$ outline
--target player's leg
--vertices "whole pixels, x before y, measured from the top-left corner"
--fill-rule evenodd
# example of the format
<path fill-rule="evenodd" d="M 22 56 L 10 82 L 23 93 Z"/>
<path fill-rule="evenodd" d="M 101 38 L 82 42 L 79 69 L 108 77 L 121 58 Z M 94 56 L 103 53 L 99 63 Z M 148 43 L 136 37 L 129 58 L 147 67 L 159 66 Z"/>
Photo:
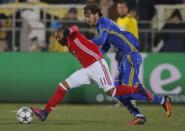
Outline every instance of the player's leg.
<path fill-rule="evenodd" d="M 139 109 L 135 107 L 131 101 L 132 99 L 131 100 L 131 95 L 121 95 L 123 96 L 116 97 L 128 110 L 133 116 L 134 117 L 131 121 L 130 120 L 128 124 L 131 125 L 135 125 L 142 124 L 146 123 L 146 119 L 144 115 L 140 113 Z M 137 93 L 137 94 L 141 95 L 138 93 Z"/>
<path fill-rule="evenodd" d="M 127 123 L 130 125 L 138 125 L 146 123 L 146 119 L 144 115 L 140 112 L 138 108 L 136 108 L 136 107 L 131 101 L 130 97 L 126 95 L 122 96 L 120 96 L 122 97 L 118 99 L 122 99 L 121 100 L 123 104 L 134 118 Z"/>
<path fill-rule="evenodd" d="M 166 112 L 166 114 L 168 117 L 171 116 L 171 106 L 170 102 L 169 97 L 162 96 L 158 95 L 155 95 L 151 93 L 152 95 L 151 94 L 151 98 L 149 101 L 147 97 L 142 95 L 143 94 L 137 93 L 135 95 L 134 93 L 131 97 L 132 99 L 137 100 L 143 101 L 146 102 L 150 101 L 151 103 L 160 104 L 163 106 Z M 141 56 L 139 54 L 135 53 L 131 55 L 131 57 L 135 71 L 134 80 L 133 78 L 133 83 L 138 83 L 138 86 L 143 89 L 144 89 L 148 92 L 151 92 L 145 88 L 143 84 L 142 85 L 138 77 L 139 73 L 139 69 L 141 62 L 140 63 L 141 59 Z"/>
<path fill-rule="evenodd" d="M 131 101 L 132 99 L 131 100 L 131 95 L 121 95 L 123 96 L 116 97 L 127 109 L 134 118 L 131 120 L 130 120 L 128 124 L 131 125 L 144 124 L 146 122 L 146 118 L 145 117 L 139 110 L 136 106 L 135 107 Z"/>
<path fill-rule="evenodd" d="M 169 118 L 171 115 L 172 110 L 171 108 L 171 104 L 170 100 L 168 96 L 164 96 L 153 94 L 153 99 L 149 102 L 152 103 L 158 104 L 162 105 L 166 112 L 166 114 Z M 129 95 L 131 100 L 135 100 L 144 102 L 148 102 L 148 98 L 145 96 L 139 93 L 137 93 Z M 124 95 L 123 97 L 125 97 Z"/>
<path fill-rule="evenodd" d="M 153 94 L 153 99 L 149 102 L 162 105 L 163 108 L 165 109 L 167 117 L 170 117 L 172 112 L 170 98 L 168 96 L 164 96 Z M 133 93 L 132 98 L 136 100 L 136 99 L 139 100 L 139 97 L 141 101 L 148 102 L 147 98 L 145 98 L 147 97 L 140 94 L 137 94 L 138 93 L 134 94 Z M 138 97 L 136 96 L 138 95 Z M 141 87 L 141 84 L 140 85 Z"/>
<path fill-rule="evenodd" d="M 136 53 L 135 53 L 131 55 L 131 59 L 132 59 L 135 71 L 134 80 L 133 78 L 133 83 L 139 83 L 138 86 L 142 89 L 147 90 L 145 91 L 150 92 L 151 96 L 151 99 L 150 100 L 145 96 L 141 95 L 143 94 L 137 93 L 132 95 L 132 99 L 137 100 L 138 100 L 146 102 L 150 101 L 152 103 L 159 104 L 161 104 L 164 108 L 166 112 L 166 114 L 168 117 L 171 116 L 171 104 L 169 99 L 170 98 L 166 96 L 156 95 L 152 94 L 149 90 L 148 91 L 140 81 L 138 77 L 139 75 L 139 68 L 141 64 L 141 58 L 140 54 Z"/>
<path fill-rule="evenodd" d="M 86 70 L 83 68 L 75 72 L 64 81 L 60 83 L 59 84 L 54 94 L 50 99 L 43 110 L 40 110 L 42 109 L 32 107 L 33 112 L 39 117 L 41 121 L 47 120 L 46 119 L 48 115 L 52 110 L 52 108 L 59 104 L 64 98 L 65 95 L 69 89 L 75 88 L 79 87 L 84 84 L 90 84 L 90 80 L 86 73 Z"/>
<path fill-rule="evenodd" d="M 152 99 L 149 101 L 152 103 L 159 104 L 163 104 L 165 99 L 165 97 L 163 96 L 153 94 Z M 148 98 L 147 100 L 146 96 L 144 96 L 141 94 L 134 94 L 136 95 L 132 95 L 132 97 L 133 99 L 145 102 L 148 102 Z M 139 83 L 140 88 L 146 88 L 142 85 L 144 84 Z"/>
<path fill-rule="evenodd" d="M 128 77 L 123 78 L 123 80 L 126 84 L 128 81 L 128 85 L 129 83 L 136 84 L 140 87 L 139 88 L 146 90 L 148 93 L 149 91 L 151 95 L 150 100 L 147 97 L 140 93 L 132 95 L 131 96 L 131 97 L 133 100 L 146 101 L 144 102 L 148 101 L 155 101 L 155 103 L 160 103 L 162 99 L 162 97 L 157 97 L 156 95 L 154 100 L 154 95 L 148 90 L 146 89 L 140 81 L 138 75 L 139 77 L 139 69 L 142 62 L 142 58 L 140 54 L 138 53 L 134 53 L 130 55 L 129 55 L 127 60 L 128 60 L 129 63 L 126 63 L 131 66 L 127 66 L 128 69 L 131 68 L 130 70 L 131 70 L 130 76 Z M 125 70 L 124 68 L 123 70 Z M 131 76 L 133 77 L 130 77 Z"/>
<path fill-rule="evenodd" d="M 36 107 L 31 107 L 32 110 L 37 117 L 42 121 L 46 120 L 46 119 L 48 115 L 52 110 L 52 108 L 59 104 L 59 102 L 63 100 L 65 95 L 69 88 L 69 86 L 67 82 L 65 81 L 61 83 L 60 83 L 57 88 L 54 94 L 53 95 L 49 100 L 44 109 L 34 108 Z"/>
<path fill-rule="evenodd" d="M 136 116 L 143 116 L 137 108 L 132 104 L 130 100 L 131 100 L 130 96 L 128 95 L 125 95 L 117 97 L 117 99 L 121 100 L 123 105 L 127 108 L 130 113 L 131 114 L 135 117 Z"/>
<path fill-rule="evenodd" d="M 121 61 L 118 69 L 120 73 L 123 73 L 119 75 L 123 77 L 119 77 L 120 81 L 123 81 L 121 82 L 129 85 L 133 85 L 135 84 L 134 81 L 134 77 L 136 72 L 132 62 L 130 58 L 125 58 L 127 57 L 123 58 L 122 59 Z M 144 124 L 146 122 L 145 119 L 144 115 L 140 113 L 139 109 L 134 106 L 131 102 L 132 101 L 130 101 L 132 97 L 135 94 L 131 94 L 129 95 L 128 95 L 117 97 L 120 102 L 125 106 L 134 117 L 135 118 L 128 123 L 131 124 Z M 142 96 L 145 96 L 147 99 L 146 95 L 143 95 L 143 93 Z M 141 94 L 141 93 L 135 93 L 137 94 Z"/>
<path fill-rule="evenodd" d="M 164 96 L 156 95 L 152 94 L 149 90 L 148 91 L 140 81 L 138 75 L 139 77 L 139 70 L 142 60 L 140 59 L 142 59 L 140 54 L 136 53 L 135 53 L 131 55 L 130 56 L 131 62 L 129 63 L 133 63 L 134 72 L 134 76 L 133 80 L 132 80 L 135 85 L 137 83 L 139 87 L 140 88 L 145 89 L 148 93 L 149 91 L 151 95 L 151 99 L 149 101 L 148 98 L 145 96 L 144 96 L 141 94 L 140 93 L 132 95 L 131 99 L 132 97 L 132 99 L 146 102 L 150 101 L 150 102 L 158 104 L 164 104 L 165 98 Z"/>
<path fill-rule="evenodd" d="M 54 94 L 50 99 L 46 105 L 45 104 L 45 109 L 47 112 L 51 112 L 53 107 L 54 107 L 59 104 L 59 102 L 63 100 L 65 96 L 65 95 L 69 89 L 70 87 L 68 83 L 69 82 L 63 81 L 61 84 L 60 82 Z"/>

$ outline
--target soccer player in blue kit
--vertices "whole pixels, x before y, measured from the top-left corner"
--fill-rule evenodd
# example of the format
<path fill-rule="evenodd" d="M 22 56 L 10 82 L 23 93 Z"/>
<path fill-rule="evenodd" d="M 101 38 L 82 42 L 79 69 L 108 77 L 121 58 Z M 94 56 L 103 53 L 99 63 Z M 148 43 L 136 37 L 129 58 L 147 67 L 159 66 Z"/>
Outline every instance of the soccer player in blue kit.
<path fill-rule="evenodd" d="M 91 40 L 97 45 L 101 46 L 101 50 L 104 54 L 108 51 L 111 46 L 111 44 L 117 49 L 121 55 L 121 60 L 119 64 L 118 72 L 119 72 L 118 78 L 120 82 L 116 81 L 115 80 L 115 85 L 122 84 L 133 85 L 137 85 L 141 87 L 141 88 L 145 88 L 138 78 L 139 72 L 139 68 L 142 62 L 142 58 L 141 55 L 138 50 L 139 48 L 139 43 L 137 38 L 132 34 L 119 27 L 119 26 L 111 20 L 107 18 L 102 15 L 101 10 L 97 4 L 87 4 L 84 8 L 84 15 L 87 22 L 90 26 L 95 26 L 97 30 L 99 35 L 95 38 Z M 137 100 L 146 102 L 150 102 L 158 104 L 161 104 L 164 108 L 166 112 L 166 114 L 169 118 L 171 115 L 171 104 L 168 96 L 163 96 L 155 95 L 151 93 L 151 99 L 149 99 L 145 96 L 139 93 L 135 94 L 127 95 L 117 97 L 117 98 L 129 111 L 133 116 L 134 118 L 130 121 L 129 122 L 130 125 L 135 125 L 142 124 L 146 123 L 146 119 L 144 115 L 131 103 L 131 100 Z M 149 90 L 145 89 L 146 90 L 149 92 Z"/>

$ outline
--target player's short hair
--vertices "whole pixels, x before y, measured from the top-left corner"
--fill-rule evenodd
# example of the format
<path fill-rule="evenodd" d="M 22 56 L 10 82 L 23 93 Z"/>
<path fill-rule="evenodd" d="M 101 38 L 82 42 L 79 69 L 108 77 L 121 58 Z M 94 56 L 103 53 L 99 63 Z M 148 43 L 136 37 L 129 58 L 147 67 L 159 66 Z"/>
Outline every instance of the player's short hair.
<path fill-rule="evenodd" d="M 65 46 L 67 45 L 67 37 L 70 33 L 70 29 L 68 27 L 64 26 L 63 26 L 59 28 L 55 31 L 55 38 L 59 43 L 60 45 Z M 61 32 L 63 33 L 63 38 L 59 39 L 56 37 L 58 37 L 58 33 Z"/>
<path fill-rule="evenodd" d="M 90 4 L 87 4 L 84 8 L 84 14 L 87 14 L 90 10 L 92 14 L 94 14 L 98 13 L 100 17 L 103 16 L 103 15 L 100 8 L 98 4 L 94 3 Z"/>
<path fill-rule="evenodd" d="M 116 4 L 117 3 L 122 4 L 126 4 L 128 7 L 128 2 L 125 0 L 117 0 Z"/>
<path fill-rule="evenodd" d="M 124 0 L 118 0 L 117 2 L 117 6 L 118 4 L 122 4 L 126 5 L 127 8 L 130 9 L 128 2 Z"/>
<path fill-rule="evenodd" d="M 64 35 L 64 36 L 68 36 L 70 33 L 69 27 L 65 26 L 63 26 L 59 28 L 56 30 L 60 32 L 61 31 L 62 31 Z"/>

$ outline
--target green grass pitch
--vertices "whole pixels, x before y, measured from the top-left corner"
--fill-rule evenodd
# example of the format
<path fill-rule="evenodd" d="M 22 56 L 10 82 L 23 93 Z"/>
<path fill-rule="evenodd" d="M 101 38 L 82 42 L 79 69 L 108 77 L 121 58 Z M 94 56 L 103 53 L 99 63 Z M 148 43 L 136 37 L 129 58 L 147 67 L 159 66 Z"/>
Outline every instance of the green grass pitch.
<path fill-rule="evenodd" d="M 144 125 L 134 126 L 130 126 L 126 123 L 132 118 L 126 109 L 121 107 L 115 107 L 111 105 L 63 105 L 57 106 L 49 116 L 46 122 L 41 122 L 35 117 L 31 124 L 21 124 L 17 122 L 15 117 L 16 111 L 19 107 L 24 106 L 29 106 L 31 105 L 41 107 L 43 106 L 39 104 L 23 104 L 17 103 L 19 104 L 0 104 L 0 131 L 185 131 L 185 105 L 173 105 L 173 112 L 172 117 L 168 118 L 165 115 L 164 111 L 162 107 L 157 105 L 138 105 L 147 118 L 147 123 Z"/>

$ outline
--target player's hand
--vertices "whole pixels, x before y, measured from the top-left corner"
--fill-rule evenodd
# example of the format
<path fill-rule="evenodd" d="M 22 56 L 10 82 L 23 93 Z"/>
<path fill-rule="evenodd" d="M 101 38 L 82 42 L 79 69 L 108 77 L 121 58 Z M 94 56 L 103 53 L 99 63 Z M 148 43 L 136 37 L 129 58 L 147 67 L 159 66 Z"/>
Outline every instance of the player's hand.
<path fill-rule="evenodd" d="M 72 32 L 79 32 L 79 30 L 78 26 L 74 25 L 73 25 L 69 28 L 71 28 Z"/>

